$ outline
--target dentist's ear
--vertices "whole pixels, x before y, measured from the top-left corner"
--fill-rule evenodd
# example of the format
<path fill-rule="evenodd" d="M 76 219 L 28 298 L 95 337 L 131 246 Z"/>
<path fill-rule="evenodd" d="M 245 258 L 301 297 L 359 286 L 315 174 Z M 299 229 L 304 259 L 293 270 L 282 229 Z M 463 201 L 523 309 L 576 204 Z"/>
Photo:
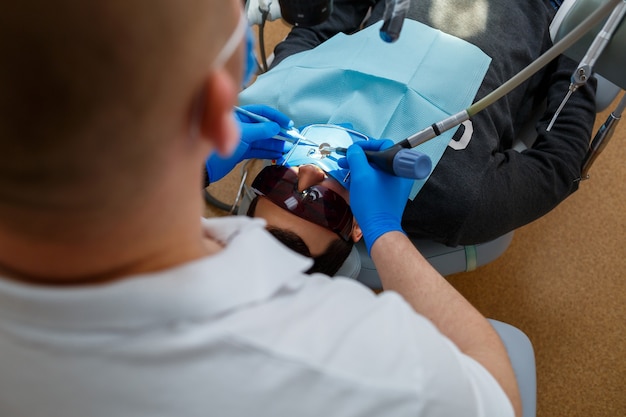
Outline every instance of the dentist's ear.
<path fill-rule="evenodd" d="M 240 140 L 240 131 L 233 114 L 233 109 L 237 102 L 237 95 L 239 90 L 227 72 L 220 68 L 211 72 L 207 78 L 204 88 L 196 104 L 198 108 L 193 110 L 196 115 L 191 116 L 198 119 L 191 122 L 198 125 L 201 137 L 209 141 L 210 147 L 221 155 L 230 155 L 237 146 Z"/>

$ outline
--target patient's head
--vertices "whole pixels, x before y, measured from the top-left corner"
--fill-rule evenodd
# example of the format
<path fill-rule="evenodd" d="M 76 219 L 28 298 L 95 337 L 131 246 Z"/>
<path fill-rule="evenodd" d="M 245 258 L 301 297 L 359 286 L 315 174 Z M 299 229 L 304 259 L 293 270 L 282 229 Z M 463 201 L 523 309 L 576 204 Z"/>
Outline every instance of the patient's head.
<path fill-rule="evenodd" d="M 322 272 L 332 275 L 339 269 L 351 251 L 353 244 L 362 237 L 361 231 L 353 216 L 348 204 L 349 192 L 333 179 L 328 177 L 320 168 L 311 165 L 290 168 L 279 166 L 266 167 L 259 173 L 252 184 L 252 188 L 258 195 L 248 209 L 248 215 L 263 218 L 267 221 L 269 231 L 285 244 L 300 253 L 314 258 L 315 264 L 310 272 Z"/>

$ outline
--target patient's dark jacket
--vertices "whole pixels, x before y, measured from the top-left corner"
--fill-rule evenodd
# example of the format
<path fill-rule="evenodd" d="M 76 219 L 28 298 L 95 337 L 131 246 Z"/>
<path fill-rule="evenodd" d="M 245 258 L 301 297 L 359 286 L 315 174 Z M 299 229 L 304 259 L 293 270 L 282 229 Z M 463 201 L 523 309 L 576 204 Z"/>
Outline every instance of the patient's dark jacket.
<path fill-rule="evenodd" d="M 578 63 L 562 55 L 514 90 L 471 118 L 473 132 L 468 145 L 457 150 L 449 146 L 429 179 L 413 201 L 408 201 L 403 217 L 403 227 L 410 236 L 428 238 L 450 245 L 481 243 L 495 238 L 530 222 L 547 213 L 578 188 L 582 163 L 587 150 L 595 118 L 595 80 L 591 80 L 573 94 L 550 131 L 545 130 L 568 89 L 571 76 Z M 548 0 L 478 0 L 471 2 L 461 2 L 437 0 L 412 0 L 408 17 L 466 40 L 479 47 L 493 59 L 475 99 L 479 100 L 507 81 L 552 46 L 548 28 L 555 11 Z M 385 2 L 335 0 L 332 16 L 320 25 L 310 28 L 296 27 L 275 49 L 274 66 L 289 55 L 315 47 L 339 32 L 349 33 L 382 19 Z M 511 149 L 523 128 L 538 110 L 540 118 L 536 125 L 537 137 L 532 147 L 521 152 Z M 469 134 L 462 125 L 453 136 L 457 139 Z M 365 21 L 368 9 L 373 3 L 371 14 Z M 424 126 L 416 126 L 417 132 Z"/>

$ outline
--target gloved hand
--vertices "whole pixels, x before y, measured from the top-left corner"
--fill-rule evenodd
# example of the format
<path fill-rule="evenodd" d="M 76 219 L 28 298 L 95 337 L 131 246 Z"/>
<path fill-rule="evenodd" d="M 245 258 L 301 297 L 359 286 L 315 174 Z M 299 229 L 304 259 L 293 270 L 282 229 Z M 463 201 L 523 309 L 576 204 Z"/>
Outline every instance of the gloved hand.
<path fill-rule="evenodd" d="M 288 128 L 292 125 L 292 121 L 285 115 L 277 110 L 265 105 L 249 105 L 242 108 L 271 120 L 267 122 L 258 122 L 245 115 L 234 111 L 234 115 L 238 122 L 241 132 L 241 140 L 234 152 L 227 158 L 214 153 L 206 160 L 206 168 L 209 181 L 214 182 L 222 178 L 227 174 L 240 162 L 246 159 L 256 158 L 261 159 L 278 159 L 294 145 L 283 140 L 271 138 L 279 132 L 281 127 Z"/>
<path fill-rule="evenodd" d="M 350 203 L 352 211 L 361 228 L 366 245 L 369 253 L 374 242 L 382 235 L 390 231 L 398 231 L 403 232 L 401 225 L 402 216 L 414 180 L 394 176 L 378 169 L 369 164 L 363 149 L 376 151 L 386 149 L 394 144 L 389 140 L 371 140 L 356 142 L 348 148 L 347 156 L 340 164 L 347 164 L 350 169 Z"/>

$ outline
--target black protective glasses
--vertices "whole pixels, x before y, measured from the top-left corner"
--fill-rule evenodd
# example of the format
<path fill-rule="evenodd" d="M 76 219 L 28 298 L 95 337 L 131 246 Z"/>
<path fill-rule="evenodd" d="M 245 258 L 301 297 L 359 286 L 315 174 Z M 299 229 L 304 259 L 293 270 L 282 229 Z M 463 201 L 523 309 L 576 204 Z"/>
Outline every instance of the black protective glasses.
<path fill-rule="evenodd" d="M 276 205 L 305 220 L 309 221 L 332 231 L 339 235 L 343 239 L 349 242 L 353 223 L 353 216 L 349 204 L 338 194 L 332 190 L 322 185 L 314 185 L 300 192 L 298 188 L 298 175 L 292 170 L 284 166 L 273 165 L 265 167 L 256 177 L 253 182 L 251 188 L 258 195 L 267 198 Z"/>

